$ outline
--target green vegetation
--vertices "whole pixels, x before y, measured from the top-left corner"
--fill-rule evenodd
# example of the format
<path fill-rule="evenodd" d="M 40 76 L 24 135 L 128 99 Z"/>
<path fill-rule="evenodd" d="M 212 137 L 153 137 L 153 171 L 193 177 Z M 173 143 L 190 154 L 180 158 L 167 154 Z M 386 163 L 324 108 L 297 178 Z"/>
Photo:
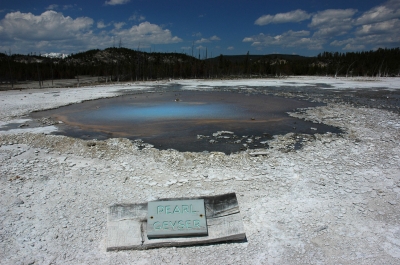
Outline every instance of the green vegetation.
<path fill-rule="evenodd" d="M 108 48 L 104 50 L 90 50 L 85 52 L 74 54 L 63 59 L 43 57 L 31 54 L 27 55 L 0 53 L 0 82 L 13 83 L 21 81 L 33 81 L 78 78 L 83 75 L 99 77 L 100 81 L 121 81 L 156 80 L 170 78 L 237 78 L 300 75 L 359 76 L 400 76 L 400 48 L 386 49 L 379 49 L 375 51 L 340 53 L 324 52 L 315 57 L 306 57 L 295 55 L 274 54 L 270 55 L 251 55 L 227 56 L 221 55 L 215 58 L 201 59 L 179 53 L 160 53 L 154 52 L 150 53 L 123 48 Z"/>

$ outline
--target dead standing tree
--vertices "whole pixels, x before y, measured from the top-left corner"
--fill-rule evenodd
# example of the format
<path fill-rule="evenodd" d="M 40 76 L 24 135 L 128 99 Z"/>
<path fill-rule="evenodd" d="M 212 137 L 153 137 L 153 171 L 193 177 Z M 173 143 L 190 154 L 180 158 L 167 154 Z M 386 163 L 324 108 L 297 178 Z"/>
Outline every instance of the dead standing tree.
<path fill-rule="evenodd" d="M 377 77 L 381 77 L 382 73 L 382 71 L 381 73 L 382 67 L 384 63 L 384 58 L 379 68 L 378 72 Z"/>
<path fill-rule="evenodd" d="M 13 89 L 14 82 L 13 81 L 13 77 L 11 64 L 10 60 L 11 62 L 11 49 L 9 50 L 8 59 L 8 63 L 10 75 L 11 88 Z"/>
<path fill-rule="evenodd" d="M 42 85 L 40 75 L 39 67 L 38 62 L 36 62 L 37 70 L 39 85 L 39 87 L 42 88 Z"/>
<path fill-rule="evenodd" d="M 53 66 L 52 68 L 53 63 L 54 62 L 50 61 L 51 72 L 52 80 L 52 88 L 53 86 L 54 77 L 53 70 Z"/>
<path fill-rule="evenodd" d="M 340 67 L 340 63 L 339 61 L 336 67 L 335 76 L 336 79 L 338 74 L 341 70 L 341 68 L 342 70 L 344 66 Z"/>
<path fill-rule="evenodd" d="M 350 64 L 346 72 L 346 79 L 348 76 L 348 74 L 351 67 L 356 61 L 354 61 L 354 62 Z"/>

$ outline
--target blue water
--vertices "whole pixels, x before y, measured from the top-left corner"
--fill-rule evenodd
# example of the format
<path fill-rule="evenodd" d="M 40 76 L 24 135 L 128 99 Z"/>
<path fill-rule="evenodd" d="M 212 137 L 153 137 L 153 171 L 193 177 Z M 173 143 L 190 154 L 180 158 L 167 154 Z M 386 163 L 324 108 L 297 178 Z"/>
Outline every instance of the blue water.
<path fill-rule="evenodd" d="M 216 119 L 220 118 L 222 119 L 233 118 L 244 115 L 242 111 L 238 114 L 234 105 L 224 104 L 191 103 L 179 102 L 173 102 L 171 103 L 164 103 L 151 105 L 145 104 L 115 105 L 107 106 L 81 114 L 81 119 L 89 119 L 93 121 L 129 121 L 165 119 L 207 119 L 211 118 Z"/>
<path fill-rule="evenodd" d="M 56 133 L 84 139 L 102 139 L 120 137 L 125 137 L 131 139 L 141 139 L 161 149 L 173 148 L 182 151 L 220 151 L 228 153 L 242 150 L 248 136 L 255 141 L 251 144 L 247 144 L 248 148 L 265 147 L 262 143 L 269 139 L 271 135 L 282 134 L 289 132 L 304 134 L 322 133 L 326 131 L 335 132 L 335 128 L 322 124 L 316 124 L 290 117 L 285 113 L 296 108 L 303 108 L 317 106 L 316 103 L 263 95 L 257 95 L 226 92 L 212 92 L 188 91 L 168 92 L 160 93 L 143 93 L 108 99 L 94 100 L 41 112 L 31 113 L 34 118 L 50 117 L 64 122 L 61 129 Z M 216 139 L 211 135 L 218 131 L 232 131 L 236 136 L 229 138 L 220 138 Z M 208 137 L 198 139 L 198 135 L 203 135 Z M 309 129 L 317 127 L 317 131 Z"/>

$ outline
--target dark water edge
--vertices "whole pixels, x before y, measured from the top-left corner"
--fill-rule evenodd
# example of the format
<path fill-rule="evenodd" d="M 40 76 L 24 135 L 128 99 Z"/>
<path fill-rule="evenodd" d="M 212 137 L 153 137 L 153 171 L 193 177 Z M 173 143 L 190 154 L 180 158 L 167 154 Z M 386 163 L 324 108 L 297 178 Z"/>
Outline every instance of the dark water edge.
<path fill-rule="evenodd" d="M 127 95 L 115 98 L 95 100 L 63 107 L 57 109 L 32 113 L 31 118 L 38 119 L 48 117 L 56 121 L 64 122 L 58 125 L 60 131 L 53 133 L 87 140 L 92 139 L 104 140 L 109 138 L 124 137 L 133 140 L 141 139 L 159 149 L 174 149 L 181 151 L 201 152 L 206 151 L 218 151 L 228 154 L 251 148 L 268 148 L 268 141 L 275 135 L 282 135 L 292 132 L 300 135 L 303 134 L 312 135 L 316 133 L 342 133 L 341 129 L 323 124 L 317 124 L 291 117 L 287 113 L 299 108 L 307 108 L 324 105 L 320 103 L 242 91 L 237 92 L 225 91 L 219 88 L 204 92 L 196 91 L 184 91 L 176 87 L 174 92 L 161 89 L 157 92 L 136 94 L 124 93 Z M 152 111 L 152 106 L 163 106 L 166 105 L 174 107 L 186 106 L 190 110 L 194 105 L 195 111 L 202 112 L 202 109 L 195 109 L 199 106 L 204 106 L 207 114 L 202 117 L 192 116 L 182 113 L 182 117 L 166 117 L 164 112 L 157 119 L 157 111 Z M 122 107 L 121 115 L 113 114 L 105 120 L 101 119 L 107 116 L 107 108 L 116 112 Z M 152 116 L 138 117 L 137 110 L 148 111 L 148 107 Z M 216 106 L 218 112 L 214 117 L 209 110 L 210 106 Z M 232 133 L 214 134 L 219 131 L 228 131 Z M 298 149 L 302 147 L 300 142 L 294 147 Z M 131 118 L 125 114 L 132 112 Z M 125 120 L 121 116 L 127 116 Z"/>

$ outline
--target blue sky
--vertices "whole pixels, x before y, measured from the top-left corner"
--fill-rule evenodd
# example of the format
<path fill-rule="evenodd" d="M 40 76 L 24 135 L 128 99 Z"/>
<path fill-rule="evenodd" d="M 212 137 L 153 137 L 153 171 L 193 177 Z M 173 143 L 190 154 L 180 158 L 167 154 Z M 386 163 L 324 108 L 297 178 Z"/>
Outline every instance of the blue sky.
<path fill-rule="evenodd" d="M 118 46 L 121 40 L 123 47 L 148 51 L 167 52 L 184 52 L 191 55 L 193 46 L 195 55 L 200 51 L 203 56 L 207 47 L 208 56 L 244 54 L 248 51 L 252 54 L 264 54 L 281 53 L 314 56 L 323 51 L 334 51 L 343 52 L 400 47 L 400 0 L 371 1 L 327 0 L 281 0 L 277 1 L 245 0 L 205 0 L 201 1 L 161 0 L 101 0 L 97 1 L 29 0 L 2 0 L 0 4 L 0 51 L 25 54 L 33 52 L 37 54 L 51 52 L 74 53 L 98 48 L 103 49 L 114 45 Z"/>

